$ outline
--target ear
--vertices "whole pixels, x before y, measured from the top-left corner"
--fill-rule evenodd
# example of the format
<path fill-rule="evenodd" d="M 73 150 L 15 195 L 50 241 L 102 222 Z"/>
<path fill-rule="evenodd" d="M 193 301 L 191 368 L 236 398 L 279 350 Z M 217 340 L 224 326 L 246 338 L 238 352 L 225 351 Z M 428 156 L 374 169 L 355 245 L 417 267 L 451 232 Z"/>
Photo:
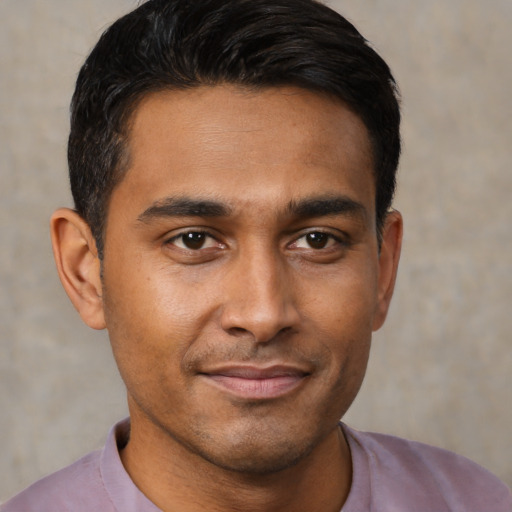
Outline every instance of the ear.
<path fill-rule="evenodd" d="M 89 326 L 95 329 L 101 329 L 105 328 L 103 308 L 101 276 L 101 266 L 97 253 L 95 241 L 88 224 L 73 210 L 63 208 L 58 210 L 52 215 L 50 223 L 53 252 L 60 280 L 68 296 L 84 322 Z"/>
<path fill-rule="evenodd" d="M 401 214 L 397 211 L 392 211 L 387 214 L 382 233 L 382 240 L 379 258 L 379 271 L 377 287 L 377 305 L 373 325 L 373 331 L 378 330 L 383 324 L 386 318 L 393 293 L 401 251 L 403 228 L 403 222 Z"/>

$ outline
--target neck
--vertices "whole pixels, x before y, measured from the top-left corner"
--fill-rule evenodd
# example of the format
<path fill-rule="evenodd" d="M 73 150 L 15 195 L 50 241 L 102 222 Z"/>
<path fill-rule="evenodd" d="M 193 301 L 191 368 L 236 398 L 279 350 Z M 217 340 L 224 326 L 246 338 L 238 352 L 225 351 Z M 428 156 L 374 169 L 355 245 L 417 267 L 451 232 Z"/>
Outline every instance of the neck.
<path fill-rule="evenodd" d="M 130 441 L 121 453 L 122 463 L 137 487 L 156 505 L 165 512 L 195 512 L 207 510 L 214 512 L 228 511 L 261 512 L 338 512 L 347 498 L 351 483 L 351 462 L 350 451 L 340 428 L 336 428 L 305 457 L 292 467 L 270 474 L 253 474 L 241 473 L 221 468 L 200 457 L 155 427 L 149 433 L 147 428 L 142 429 L 132 416 Z"/>

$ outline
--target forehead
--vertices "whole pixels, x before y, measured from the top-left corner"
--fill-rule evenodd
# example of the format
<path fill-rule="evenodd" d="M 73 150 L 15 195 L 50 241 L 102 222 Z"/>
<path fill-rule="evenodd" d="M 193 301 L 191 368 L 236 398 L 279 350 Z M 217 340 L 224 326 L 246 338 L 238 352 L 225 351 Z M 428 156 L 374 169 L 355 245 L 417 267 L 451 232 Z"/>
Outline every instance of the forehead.
<path fill-rule="evenodd" d="M 141 101 L 133 115 L 128 139 L 129 161 L 128 171 L 113 195 L 123 192 L 142 207 L 164 197 L 181 195 L 211 197 L 243 206 L 260 201 L 267 202 L 298 200 L 305 195 L 326 195 L 330 193 L 357 194 L 373 204 L 374 188 L 371 149 L 367 130 L 360 118 L 339 102 L 318 94 L 292 87 L 265 89 L 257 92 L 233 86 L 224 85 L 181 91 L 167 91 L 150 94 Z"/>

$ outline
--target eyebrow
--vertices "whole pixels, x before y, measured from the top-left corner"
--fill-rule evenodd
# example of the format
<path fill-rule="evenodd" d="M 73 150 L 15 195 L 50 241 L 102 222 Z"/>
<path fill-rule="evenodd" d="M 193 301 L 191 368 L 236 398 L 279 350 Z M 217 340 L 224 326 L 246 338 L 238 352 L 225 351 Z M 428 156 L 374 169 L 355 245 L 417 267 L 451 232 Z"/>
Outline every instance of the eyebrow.
<path fill-rule="evenodd" d="M 232 208 L 224 203 L 215 200 L 205 199 L 195 199 L 188 197 L 168 197 L 159 200 L 154 203 L 138 216 L 138 221 L 146 223 L 160 218 L 175 217 L 201 217 L 205 218 L 226 217 L 232 213 Z M 354 217 L 359 217 L 364 220 L 367 218 L 367 210 L 362 204 L 346 196 L 317 196 L 290 201 L 285 210 L 287 214 L 299 219 L 343 215 Z"/>
<path fill-rule="evenodd" d="M 352 217 L 358 217 L 365 221 L 368 216 L 367 210 L 363 204 L 346 196 L 342 195 L 340 196 L 326 196 L 307 198 L 290 202 L 287 209 L 289 214 L 299 218 L 311 218 L 329 216 L 346 215 Z"/>
<path fill-rule="evenodd" d="M 155 219 L 169 217 L 217 217 L 228 216 L 232 210 L 226 205 L 215 200 L 198 199 L 194 199 L 186 197 L 168 197 L 154 203 L 142 213 L 138 216 L 138 220 L 142 222 L 148 222 Z"/>

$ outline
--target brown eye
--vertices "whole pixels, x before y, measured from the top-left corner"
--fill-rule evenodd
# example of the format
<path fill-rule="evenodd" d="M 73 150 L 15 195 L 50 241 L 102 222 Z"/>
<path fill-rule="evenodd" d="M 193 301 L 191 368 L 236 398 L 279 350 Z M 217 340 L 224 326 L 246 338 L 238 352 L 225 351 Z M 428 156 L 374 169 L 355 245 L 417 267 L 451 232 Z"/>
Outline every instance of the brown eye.
<path fill-rule="evenodd" d="M 319 231 L 313 231 L 303 235 L 299 238 L 292 244 L 295 249 L 309 249 L 318 250 L 327 249 L 337 245 L 341 243 L 339 239 L 330 233 Z"/>
<path fill-rule="evenodd" d="M 202 248 L 205 242 L 207 236 L 205 233 L 195 232 L 190 232 L 182 235 L 183 245 L 189 249 L 193 250 L 197 250 Z"/>
<path fill-rule="evenodd" d="M 311 248 L 316 249 L 322 249 L 326 247 L 331 237 L 328 234 L 319 232 L 308 233 L 306 236 L 305 234 L 306 241 Z"/>
<path fill-rule="evenodd" d="M 221 245 L 210 235 L 208 233 L 200 231 L 190 231 L 177 235 L 168 242 L 181 249 L 185 249 L 195 251 L 210 248 Z"/>

